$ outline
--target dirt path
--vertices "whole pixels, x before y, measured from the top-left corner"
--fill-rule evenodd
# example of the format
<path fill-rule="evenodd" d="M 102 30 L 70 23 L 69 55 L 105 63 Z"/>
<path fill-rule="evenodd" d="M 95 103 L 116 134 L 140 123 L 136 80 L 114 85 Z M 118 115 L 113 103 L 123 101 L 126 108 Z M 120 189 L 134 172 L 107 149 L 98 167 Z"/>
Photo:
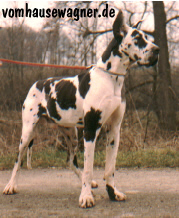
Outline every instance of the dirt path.
<path fill-rule="evenodd" d="M 94 170 L 94 179 L 99 183 L 99 188 L 94 190 L 96 204 L 94 208 L 88 209 L 82 209 L 78 207 L 78 200 L 80 193 L 81 185 L 77 177 L 69 170 L 45 169 L 36 169 L 31 171 L 25 170 L 21 170 L 19 174 L 18 183 L 18 194 L 9 196 L 7 196 L 0 194 L 0 217 L 71 217 L 136 217 L 143 216 L 152 217 L 160 216 L 165 217 L 179 217 L 179 171 L 175 169 L 149 170 L 118 170 L 115 175 L 116 177 L 116 186 L 122 191 L 127 194 L 128 199 L 124 202 L 113 202 L 109 201 L 105 187 L 105 183 L 102 179 L 104 170 Z M 0 171 L 0 192 L 2 193 L 3 189 L 10 177 L 12 171 Z"/>

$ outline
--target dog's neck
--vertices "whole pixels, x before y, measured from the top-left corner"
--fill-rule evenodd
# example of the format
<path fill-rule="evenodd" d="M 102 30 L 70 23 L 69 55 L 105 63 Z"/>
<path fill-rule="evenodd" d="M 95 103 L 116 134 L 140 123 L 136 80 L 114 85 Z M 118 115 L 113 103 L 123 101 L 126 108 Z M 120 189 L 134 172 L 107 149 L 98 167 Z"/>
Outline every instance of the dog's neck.
<path fill-rule="evenodd" d="M 121 45 L 117 45 L 117 43 L 115 39 L 113 39 L 105 51 L 102 56 L 98 61 L 96 66 L 102 69 L 104 69 L 104 71 L 108 71 L 109 73 L 119 75 L 123 75 L 125 76 L 129 67 L 130 67 L 132 63 L 128 55 L 122 50 Z"/>

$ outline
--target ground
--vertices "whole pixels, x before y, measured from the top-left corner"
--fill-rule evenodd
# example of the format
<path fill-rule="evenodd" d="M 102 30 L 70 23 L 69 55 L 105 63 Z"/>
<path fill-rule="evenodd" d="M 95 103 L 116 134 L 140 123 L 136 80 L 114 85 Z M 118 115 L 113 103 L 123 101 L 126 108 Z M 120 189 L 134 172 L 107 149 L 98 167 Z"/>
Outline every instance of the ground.
<path fill-rule="evenodd" d="M 125 169 L 121 169 L 115 172 L 116 184 L 117 188 L 127 194 L 127 200 L 124 202 L 113 202 L 109 200 L 107 193 L 105 190 L 105 181 L 103 181 L 103 175 L 104 171 L 101 169 L 95 169 L 94 176 L 99 185 L 98 189 L 94 189 L 95 207 L 88 209 L 83 209 L 79 208 L 78 203 L 81 187 L 81 185 L 76 175 L 71 170 L 45 169 L 35 169 L 31 170 L 22 170 L 19 172 L 18 183 L 18 194 L 7 196 L 0 193 L 0 217 L 71 217 L 142 217 L 146 216 L 149 217 L 179 217 L 179 173 L 178 169 Z M 0 192 L 2 193 L 4 188 L 10 177 L 12 171 L 0 171 Z"/>

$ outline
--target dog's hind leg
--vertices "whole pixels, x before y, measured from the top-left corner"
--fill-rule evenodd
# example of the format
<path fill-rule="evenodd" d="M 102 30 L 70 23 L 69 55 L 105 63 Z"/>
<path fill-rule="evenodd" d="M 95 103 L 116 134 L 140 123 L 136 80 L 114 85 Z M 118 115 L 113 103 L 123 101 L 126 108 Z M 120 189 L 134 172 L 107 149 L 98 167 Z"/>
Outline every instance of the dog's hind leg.
<path fill-rule="evenodd" d="M 33 143 L 33 132 L 36 125 L 38 121 L 41 116 L 45 111 L 45 110 L 46 109 L 42 110 L 42 107 L 38 106 L 41 104 L 38 104 L 37 99 L 32 100 L 31 97 L 27 96 L 26 100 L 24 103 L 22 114 L 22 134 L 19 147 L 19 152 L 18 157 L 15 163 L 12 173 L 11 178 L 9 182 L 6 186 L 3 192 L 5 194 L 12 194 L 16 192 L 16 176 L 17 172 L 20 168 L 22 162 L 22 158 L 25 151 L 27 150 L 28 146 L 31 147 Z"/>
<path fill-rule="evenodd" d="M 71 169 L 73 170 L 80 180 L 81 182 L 82 180 L 82 173 L 78 166 L 77 156 L 76 154 L 78 146 L 78 132 L 77 128 L 73 127 L 69 128 L 66 128 L 60 127 L 60 129 L 65 139 L 67 146 L 67 151 L 68 157 L 67 155 L 67 160 Z M 97 182 L 93 180 L 92 179 L 91 186 L 93 188 L 97 188 L 98 186 Z"/>
<path fill-rule="evenodd" d="M 67 146 L 67 154 L 68 154 L 67 158 L 67 162 L 68 162 L 71 169 L 73 170 L 80 180 L 81 180 L 81 172 L 79 168 L 78 169 L 77 157 L 76 155 L 78 143 L 77 130 L 75 127 L 67 128 L 65 128 L 61 127 L 61 132 L 62 132 L 66 142 Z"/>
<path fill-rule="evenodd" d="M 10 181 L 9 182 L 6 186 L 3 192 L 5 194 L 12 194 L 16 193 L 16 176 L 17 172 L 20 168 L 22 161 L 22 159 L 23 155 L 27 148 L 29 144 L 31 144 L 33 139 L 32 138 L 32 133 L 33 129 L 31 128 L 26 128 L 25 131 L 23 127 L 22 135 L 19 147 L 19 153 L 13 169 Z"/>
<path fill-rule="evenodd" d="M 27 149 L 27 169 L 30 169 L 28 170 L 32 169 L 31 162 L 32 156 L 32 152 L 33 140 L 32 140 Z"/>

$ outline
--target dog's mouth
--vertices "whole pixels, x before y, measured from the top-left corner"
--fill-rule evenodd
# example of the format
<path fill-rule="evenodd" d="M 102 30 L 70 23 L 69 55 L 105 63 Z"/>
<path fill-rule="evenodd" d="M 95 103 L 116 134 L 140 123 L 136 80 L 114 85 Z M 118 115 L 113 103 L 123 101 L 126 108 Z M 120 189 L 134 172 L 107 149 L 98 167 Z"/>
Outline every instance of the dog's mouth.
<path fill-rule="evenodd" d="M 157 64 L 158 60 L 158 54 L 157 56 L 153 56 L 149 58 L 148 62 L 145 62 L 137 61 L 137 64 L 140 66 L 151 67 Z"/>
<path fill-rule="evenodd" d="M 158 61 L 159 56 L 159 52 L 160 50 L 158 46 L 155 46 L 151 51 L 151 55 L 148 59 L 148 61 L 144 62 L 140 61 L 142 60 L 137 60 L 137 64 L 140 66 L 150 67 L 156 65 Z"/>

